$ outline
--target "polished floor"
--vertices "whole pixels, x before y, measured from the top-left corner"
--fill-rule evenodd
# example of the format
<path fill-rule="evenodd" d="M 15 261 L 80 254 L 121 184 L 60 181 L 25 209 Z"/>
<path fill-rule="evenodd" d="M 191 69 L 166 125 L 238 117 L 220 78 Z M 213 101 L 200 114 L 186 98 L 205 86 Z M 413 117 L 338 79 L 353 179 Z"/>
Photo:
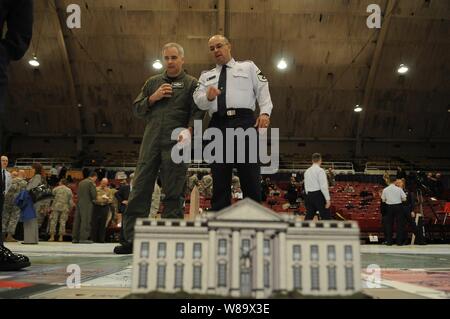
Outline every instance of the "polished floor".
<path fill-rule="evenodd" d="M 81 244 L 41 242 L 37 245 L 23 245 L 19 243 L 8 243 L 7 247 L 16 252 L 24 253 L 30 257 L 32 266 L 24 270 L 16 272 L 0 272 L 0 298 L 59 299 L 57 298 L 87 299 L 122 298 L 130 293 L 132 256 L 116 256 L 111 252 L 115 244 Z M 361 245 L 362 283 L 365 293 L 375 298 L 388 299 L 396 298 L 409 299 L 421 299 L 428 298 L 437 299 L 450 298 L 450 245 L 441 245 L 389 247 L 376 245 Z M 81 287 L 77 289 L 69 288 L 66 281 L 70 275 L 70 265 L 78 265 L 81 270 Z M 380 280 L 376 280 L 371 269 L 379 270 Z"/>

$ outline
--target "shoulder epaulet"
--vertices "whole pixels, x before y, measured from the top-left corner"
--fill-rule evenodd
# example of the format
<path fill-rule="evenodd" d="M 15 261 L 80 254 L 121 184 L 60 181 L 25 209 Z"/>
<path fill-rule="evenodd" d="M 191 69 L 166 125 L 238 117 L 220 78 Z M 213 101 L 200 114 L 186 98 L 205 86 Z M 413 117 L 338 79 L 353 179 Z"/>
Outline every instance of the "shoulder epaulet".
<path fill-rule="evenodd" d="M 246 62 L 251 63 L 255 63 L 251 60 L 245 60 L 241 61 L 235 61 L 238 63 L 244 63 Z"/>
<path fill-rule="evenodd" d="M 202 71 L 201 74 L 207 73 L 213 71 L 215 71 L 216 68 L 213 68 L 209 70 Z"/>

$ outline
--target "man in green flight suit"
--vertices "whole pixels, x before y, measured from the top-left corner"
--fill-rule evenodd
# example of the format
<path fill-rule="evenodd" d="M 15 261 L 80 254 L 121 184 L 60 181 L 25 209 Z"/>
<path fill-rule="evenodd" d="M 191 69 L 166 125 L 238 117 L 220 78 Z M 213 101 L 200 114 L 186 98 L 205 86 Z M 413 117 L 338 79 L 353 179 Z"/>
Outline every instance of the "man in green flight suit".
<path fill-rule="evenodd" d="M 165 196 L 163 203 L 164 207 L 163 218 L 184 218 L 184 213 L 183 209 L 185 181 L 188 167 L 187 163 L 175 164 L 171 157 L 172 148 L 177 142 L 171 139 L 172 132 L 178 128 L 188 128 L 178 136 L 178 142 L 185 142 L 183 139 L 189 139 L 193 132 L 194 120 L 203 120 L 204 112 L 198 109 L 193 100 L 193 93 L 197 86 L 197 79 L 185 73 L 182 67 L 184 63 L 184 50 L 178 43 L 167 43 L 162 50 L 165 69 L 164 73 L 154 76 L 147 80 L 141 92 L 134 102 L 133 107 L 133 112 L 136 117 L 143 119 L 147 122 L 142 143 L 133 186 L 128 202 L 127 208 L 123 216 L 124 240 L 120 246 L 116 246 L 114 250 L 115 254 L 131 254 L 134 237 L 134 227 L 137 218 L 147 218 L 150 210 L 152 194 L 157 176 L 159 172 Z M 188 129 L 190 134 L 186 134 Z"/>

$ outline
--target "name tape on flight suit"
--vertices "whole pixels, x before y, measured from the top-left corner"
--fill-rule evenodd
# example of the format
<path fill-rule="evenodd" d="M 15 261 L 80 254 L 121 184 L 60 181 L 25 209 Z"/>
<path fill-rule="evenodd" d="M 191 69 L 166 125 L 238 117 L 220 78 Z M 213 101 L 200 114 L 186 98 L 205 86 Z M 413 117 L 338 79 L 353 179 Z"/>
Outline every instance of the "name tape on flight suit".
<path fill-rule="evenodd" d="M 172 88 L 175 89 L 183 89 L 184 87 L 184 82 L 173 82 L 172 84 Z"/>

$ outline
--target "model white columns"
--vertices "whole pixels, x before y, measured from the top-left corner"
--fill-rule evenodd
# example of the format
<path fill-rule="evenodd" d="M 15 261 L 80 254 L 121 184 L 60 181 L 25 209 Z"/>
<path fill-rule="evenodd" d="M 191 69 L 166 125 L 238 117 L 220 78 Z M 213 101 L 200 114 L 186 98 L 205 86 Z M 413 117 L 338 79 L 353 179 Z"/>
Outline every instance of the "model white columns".
<path fill-rule="evenodd" d="M 211 229 L 209 232 L 208 256 L 208 292 L 213 293 L 216 291 L 216 284 L 217 286 L 216 279 L 216 248 L 217 244 L 216 237 L 216 230 Z"/>
<path fill-rule="evenodd" d="M 231 276 L 232 274 L 231 283 L 231 296 L 236 297 L 240 296 L 240 234 L 239 230 L 233 230 L 232 237 L 232 269 Z"/>
<path fill-rule="evenodd" d="M 264 235 L 263 231 L 257 231 L 256 234 L 256 290 L 256 298 L 264 298 L 264 250 L 263 252 L 264 246 Z"/>
<path fill-rule="evenodd" d="M 287 282 L 286 282 L 288 271 L 286 263 L 287 263 L 286 252 L 286 233 L 284 232 L 280 232 L 279 234 L 278 241 L 279 245 L 278 249 L 279 255 L 279 269 L 278 273 L 279 279 L 279 290 L 282 291 L 286 291 L 287 289 Z"/>

